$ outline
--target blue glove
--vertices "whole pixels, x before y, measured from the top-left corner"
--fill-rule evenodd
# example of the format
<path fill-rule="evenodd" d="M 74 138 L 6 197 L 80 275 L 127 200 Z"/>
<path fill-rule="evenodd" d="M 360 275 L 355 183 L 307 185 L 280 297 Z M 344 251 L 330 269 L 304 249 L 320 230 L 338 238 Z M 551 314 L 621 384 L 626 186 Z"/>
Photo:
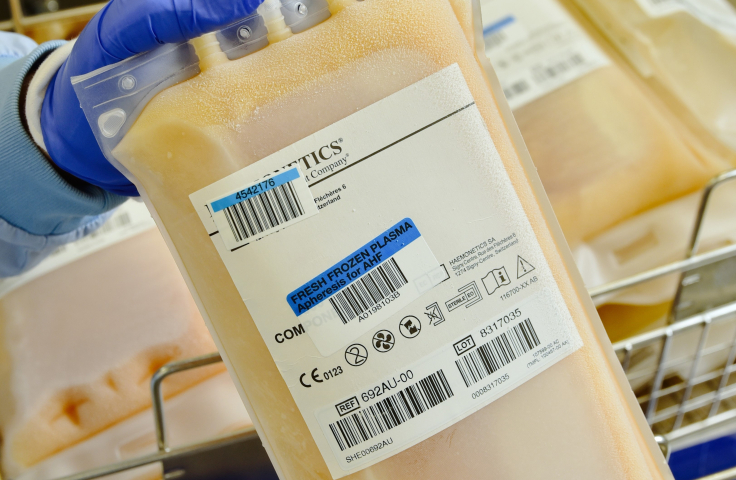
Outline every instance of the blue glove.
<path fill-rule="evenodd" d="M 114 193 L 131 196 L 139 195 L 136 188 L 106 160 L 98 145 L 71 84 L 71 78 L 117 62 L 165 43 L 176 43 L 189 40 L 250 15 L 264 0 L 111 0 L 90 22 L 82 32 L 69 56 L 49 85 L 42 108 L 41 124 L 44 141 L 52 161 L 61 169 L 77 177 Z"/>

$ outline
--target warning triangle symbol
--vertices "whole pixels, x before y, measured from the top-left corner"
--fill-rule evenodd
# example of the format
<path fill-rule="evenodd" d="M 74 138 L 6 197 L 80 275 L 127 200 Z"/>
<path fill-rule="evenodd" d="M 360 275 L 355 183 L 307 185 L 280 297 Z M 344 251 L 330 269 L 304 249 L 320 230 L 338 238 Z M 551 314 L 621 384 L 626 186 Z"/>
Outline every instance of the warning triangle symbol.
<path fill-rule="evenodd" d="M 517 279 L 520 278 L 534 270 L 536 270 L 534 266 L 520 256 L 517 256 Z"/>

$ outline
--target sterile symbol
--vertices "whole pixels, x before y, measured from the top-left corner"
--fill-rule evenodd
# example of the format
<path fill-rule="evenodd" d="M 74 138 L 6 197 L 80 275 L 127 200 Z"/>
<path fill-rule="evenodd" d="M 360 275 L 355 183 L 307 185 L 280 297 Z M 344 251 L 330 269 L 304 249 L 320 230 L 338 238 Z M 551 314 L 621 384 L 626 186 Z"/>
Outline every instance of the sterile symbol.
<path fill-rule="evenodd" d="M 536 268 L 527 261 L 521 257 L 517 255 L 517 279 L 520 278 L 534 270 Z"/>
<path fill-rule="evenodd" d="M 464 305 L 467 308 L 471 307 L 483 299 L 475 281 L 474 281 L 458 289 L 459 294 L 446 302 L 445 305 L 449 312 Z"/>
<path fill-rule="evenodd" d="M 440 307 L 436 301 L 435 303 L 431 304 L 424 309 L 427 310 L 423 313 L 428 316 L 429 322 L 431 325 L 436 326 L 444 322 L 445 320 L 442 312 Z"/>
<path fill-rule="evenodd" d="M 509 285 L 511 282 L 509 277 L 504 267 L 500 267 L 502 268 L 491 270 L 484 278 L 483 276 L 482 281 L 488 294 L 490 295 L 503 285 Z"/>
<path fill-rule="evenodd" d="M 406 338 L 410 339 L 418 336 L 421 330 L 421 324 L 418 318 L 410 315 L 405 317 L 400 321 L 399 328 L 401 334 Z"/>
<path fill-rule="evenodd" d="M 364 364 L 367 360 L 368 356 L 368 351 L 363 345 L 359 344 L 355 344 L 348 346 L 345 352 L 345 358 L 348 364 L 352 366 L 360 366 Z"/>
<path fill-rule="evenodd" d="M 389 351 L 393 348 L 395 341 L 394 335 L 390 331 L 386 330 L 380 330 L 374 335 L 373 340 L 373 346 L 378 352 L 385 353 Z"/>

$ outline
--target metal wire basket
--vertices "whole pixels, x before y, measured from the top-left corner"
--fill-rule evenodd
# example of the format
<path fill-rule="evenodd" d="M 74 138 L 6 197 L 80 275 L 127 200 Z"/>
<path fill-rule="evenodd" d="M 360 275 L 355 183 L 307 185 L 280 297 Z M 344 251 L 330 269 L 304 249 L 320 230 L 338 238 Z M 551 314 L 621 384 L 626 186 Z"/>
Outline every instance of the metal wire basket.
<path fill-rule="evenodd" d="M 151 391 L 153 412 L 158 452 L 133 458 L 80 473 L 59 478 L 58 480 L 92 480 L 158 463 L 162 466 L 164 479 L 199 480 L 225 478 L 242 478 L 246 480 L 279 480 L 255 430 L 251 429 L 242 430 L 226 435 L 208 439 L 189 445 L 173 448 L 169 447 L 167 440 L 163 398 L 161 386 L 164 380 L 171 375 L 193 369 L 207 366 L 222 361 L 218 353 L 202 356 L 169 363 L 158 370 L 151 379 Z"/>
<path fill-rule="evenodd" d="M 668 275 L 679 273 L 680 279 L 670 312 L 667 326 L 615 343 L 613 347 L 650 425 L 660 444 L 667 445 L 668 450 L 676 450 L 736 431 L 736 374 L 736 318 L 736 244 L 697 255 L 708 210 L 714 191 L 726 182 L 736 179 L 736 169 L 714 178 L 704 190 L 686 259 L 592 290 L 590 296 L 599 297 Z M 714 480 L 736 479 L 736 468 L 701 479 Z"/>

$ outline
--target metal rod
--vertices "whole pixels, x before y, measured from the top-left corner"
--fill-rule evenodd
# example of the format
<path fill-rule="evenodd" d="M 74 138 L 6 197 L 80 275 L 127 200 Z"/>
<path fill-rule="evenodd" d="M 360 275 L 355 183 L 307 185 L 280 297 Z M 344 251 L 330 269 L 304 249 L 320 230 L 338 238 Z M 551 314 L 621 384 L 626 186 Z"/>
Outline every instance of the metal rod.
<path fill-rule="evenodd" d="M 641 403 L 650 402 L 645 412 L 648 423 L 653 424 L 677 416 L 681 408 L 685 413 L 712 403 L 717 399 L 716 392 L 700 396 L 693 400 L 688 399 L 684 405 L 678 405 L 656 412 L 656 405 L 660 397 L 688 388 L 682 384 L 662 389 L 661 384 L 667 369 L 678 363 L 668 363 L 666 349 L 670 344 L 674 336 L 709 323 L 714 323 L 736 313 L 736 301 L 701 314 L 683 320 L 675 324 L 652 331 L 617 343 L 613 345 L 615 352 L 619 354 L 624 353 L 624 362 L 631 356 L 634 349 L 643 348 L 657 342 L 665 341 L 657 363 L 657 368 L 651 371 L 629 373 L 627 377 L 631 380 L 639 377 L 655 374 L 650 395 L 640 396 L 636 399 Z M 693 385 L 701 383 L 704 378 L 715 379 L 721 375 L 720 371 L 717 375 L 711 373 L 691 379 Z M 736 394 L 736 390 L 721 388 L 718 394 L 722 400 Z M 722 374 L 727 377 L 736 367 L 726 365 Z M 710 354 L 701 346 L 695 356 L 697 358 L 699 353 L 701 357 Z M 726 343 L 714 351 L 723 351 Z M 626 365 L 628 371 L 630 365 Z"/>
<path fill-rule="evenodd" d="M 712 403 L 716 396 L 714 391 L 712 391 L 698 396 L 692 399 L 683 407 L 682 407 L 685 413 L 705 407 Z M 678 405 L 673 405 L 657 412 L 654 416 L 651 423 L 655 424 L 671 418 L 675 417 L 681 407 Z M 725 399 L 736 396 L 736 386 L 732 386 L 724 389 L 722 393 L 722 398 Z M 659 395 L 659 398 L 663 397 L 665 395 Z"/>
<path fill-rule="evenodd" d="M 719 378 L 724 373 L 722 368 L 717 371 L 714 370 L 700 375 L 693 380 L 695 385 Z M 633 373 L 627 374 L 627 379 L 632 383 L 642 378 L 652 376 L 656 371 L 656 367 L 653 368 L 641 369 Z M 696 355 L 671 360 L 667 363 L 666 367 L 672 370 L 678 367 L 690 364 L 694 359 Z M 701 357 L 707 357 L 716 353 L 722 352 L 727 349 L 722 346 L 713 346 L 708 348 L 704 348 Z M 671 393 L 683 389 L 677 385 L 674 385 L 666 388 L 663 392 Z M 733 370 L 733 366 L 729 368 L 729 374 Z"/>
<path fill-rule="evenodd" d="M 730 410 L 715 416 L 686 426 L 679 429 L 663 435 L 667 440 L 671 448 L 676 450 L 694 443 L 699 443 L 704 438 L 718 437 L 722 428 L 727 424 L 731 424 L 736 422 L 736 410 Z"/>
<path fill-rule="evenodd" d="M 736 468 L 733 468 L 704 477 L 700 478 L 696 480 L 736 480 Z"/>
<path fill-rule="evenodd" d="M 711 201 L 712 195 L 716 188 L 727 182 L 736 178 L 736 169 L 735 169 L 717 176 L 712 179 L 704 189 L 692 233 L 689 248 L 686 254 L 686 259 L 693 258 L 699 247 L 706 213 Z M 673 323 L 680 304 L 685 273 L 683 272 L 680 276 L 675 295 L 669 312 L 668 319 L 669 323 Z"/>
<path fill-rule="evenodd" d="M 657 394 L 661 386 L 664 377 L 665 371 L 664 365 L 670 348 L 673 335 L 672 329 L 668 329 L 665 335 L 663 344 L 658 363 L 658 368 L 653 383 L 646 415 L 647 420 L 651 425 L 656 411 L 656 407 L 658 402 L 658 398 Z"/>
<path fill-rule="evenodd" d="M 704 325 L 697 348 L 695 358 L 692 363 L 690 371 L 688 375 L 687 384 L 681 400 L 672 430 L 680 429 L 685 413 L 685 408 L 691 395 L 698 366 L 700 362 L 711 324 L 711 319 L 707 314 L 704 320 Z"/>
<path fill-rule="evenodd" d="M 669 445 L 669 442 L 666 437 L 659 435 L 655 436 L 655 440 L 659 446 L 664 456 L 666 461 L 670 461 L 669 460 L 671 453 L 671 449 Z"/>
<path fill-rule="evenodd" d="M 736 255 L 736 245 L 725 247 L 695 256 L 693 256 L 699 245 L 702 227 L 707 209 L 714 190 L 723 183 L 736 178 L 736 169 L 720 175 L 711 180 L 704 190 L 689 247 L 686 255 L 686 259 L 668 264 L 621 280 L 612 282 L 589 289 L 590 296 L 594 298 L 619 291 L 669 274 L 676 273 L 712 264 L 730 257 Z"/>
<path fill-rule="evenodd" d="M 73 475 L 62 477 L 55 480 L 90 480 L 120 472 L 140 467 L 161 461 L 175 459 L 184 456 L 197 454 L 220 446 L 253 436 L 257 435 L 254 430 L 250 430 L 244 431 L 182 447 L 172 449 L 138 457 Z"/>
<path fill-rule="evenodd" d="M 717 371 L 701 375 L 693 379 L 693 385 L 696 385 L 720 378 L 724 372 L 731 373 L 733 372 L 733 368 L 729 369 L 720 369 Z M 685 383 L 680 383 L 660 390 L 659 394 L 660 398 L 683 390 L 687 387 Z M 645 403 L 649 400 L 650 396 L 647 394 L 637 397 L 637 401 L 641 404 Z M 653 370 L 649 375 L 654 374 Z"/>
<path fill-rule="evenodd" d="M 595 298 L 631 287 L 669 274 L 676 273 L 712 264 L 725 259 L 736 255 L 736 244 L 725 247 L 656 268 L 628 278 L 595 287 L 589 290 L 591 297 Z"/>
<path fill-rule="evenodd" d="M 699 314 L 683 320 L 675 324 L 645 333 L 633 338 L 630 338 L 613 344 L 613 347 L 616 352 L 621 352 L 625 350 L 630 343 L 633 348 L 639 348 L 655 342 L 665 336 L 668 330 L 677 333 L 699 326 L 706 318 L 706 314 Z M 736 313 L 736 301 L 708 311 L 708 317 L 713 321 L 732 314 Z"/>
<path fill-rule="evenodd" d="M 702 233 L 702 227 L 707 209 L 710 203 L 713 191 L 719 186 L 724 183 L 731 180 L 736 179 L 736 169 L 724 173 L 712 179 L 704 189 L 700 204 L 687 255 L 688 258 L 692 257 L 698 251 Z"/>
<path fill-rule="evenodd" d="M 713 417 L 717 412 L 720 405 L 722 392 L 726 386 L 731 373 L 733 364 L 736 359 L 736 332 L 735 330 L 729 355 L 722 374 L 716 394 L 716 396 L 709 412 L 708 417 Z"/>
<path fill-rule="evenodd" d="M 151 380 L 151 388 L 153 411 L 156 434 L 157 444 L 159 452 L 165 452 L 169 451 L 167 446 L 163 405 L 163 398 L 161 387 L 163 380 L 169 376 L 183 371 L 216 363 L 222 361 L 221 357 L 219 353 L 214 353 L 197 357 L 169 363 L 159 369 L 153 376 Z"/>
<path fill-rule="evenodd" d="M 21 5 L 20 0 L 7 0 L 9 1 L 12 19 L 15 31 L 18 33 L 24 33 L 22 23 L 23 14 Z"/>
<path fill-rule="evenodd" d="M 628 374 L 632 353 L 633 347 L 630 343 L 627 343 L 625 347 L 625 354 L 624 359 L 622 363 L 622 366 L 625 374 Z"/>

